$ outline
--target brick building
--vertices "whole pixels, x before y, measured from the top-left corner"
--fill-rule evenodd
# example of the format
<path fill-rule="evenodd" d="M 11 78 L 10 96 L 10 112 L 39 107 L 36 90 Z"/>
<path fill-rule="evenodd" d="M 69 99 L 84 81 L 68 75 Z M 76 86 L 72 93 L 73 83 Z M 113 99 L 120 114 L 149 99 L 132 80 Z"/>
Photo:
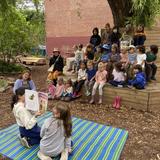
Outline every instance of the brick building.
<path fill-rule="evenodd" d="M 92 29 L 95 27 L 102 28 L 104 27 L 105 23 L 109 22 L 112 26 L 113 20 L 111 11 L 109 5 L 107 4 L 107 0 L 45 0 L 45 5 L 46 27 L 46 44 L 48 53 L 52 53 L 51 52 L 54 47 L 58 47 L 59 48 L 63 51 L 65 51 L 72 47 L 75 44 L 84 43 L 82 44 L 87 44 L 92 33 Z"/>

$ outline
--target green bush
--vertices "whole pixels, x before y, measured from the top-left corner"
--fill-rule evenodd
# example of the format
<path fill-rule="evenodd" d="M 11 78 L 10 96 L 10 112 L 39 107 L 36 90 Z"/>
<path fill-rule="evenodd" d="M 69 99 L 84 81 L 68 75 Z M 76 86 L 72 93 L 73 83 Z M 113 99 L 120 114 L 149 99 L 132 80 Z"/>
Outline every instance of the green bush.
<path fill-rule="evenodd" d="M 25 68 L 17 64 L 9 63 L 9 64 L 3 61 L 0 61 L 0 73 L 19 73 L 24 71 L 25 69 Z"/>
<path fill-rule="evenodd" d="M 8 86 L 8 84 L 6 80 L 0 79 L 0 88 L 4 87 L 4 88 Z"/>

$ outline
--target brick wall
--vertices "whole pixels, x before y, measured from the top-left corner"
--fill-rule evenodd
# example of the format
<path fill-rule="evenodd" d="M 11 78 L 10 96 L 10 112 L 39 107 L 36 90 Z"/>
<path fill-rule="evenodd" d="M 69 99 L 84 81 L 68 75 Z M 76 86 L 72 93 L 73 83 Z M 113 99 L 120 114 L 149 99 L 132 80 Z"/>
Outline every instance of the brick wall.
<path fill-rule="evenodd" d="M 54 47 L 64 48 L 68 48 L 76 44 L 82 43 L 86 44 L 88 41 L 92 33 L 92 29 L 95 27 L 103 28 L 105 24 L 105 23 L 109 22 L 112 26 L 113 23 L 111 11 L 108 4 L 107 5 L 107 0 L 45 0 L 45 5 L 46 27 L 46 44 L 48 52 L 48 53 L 51 52 Z"/>

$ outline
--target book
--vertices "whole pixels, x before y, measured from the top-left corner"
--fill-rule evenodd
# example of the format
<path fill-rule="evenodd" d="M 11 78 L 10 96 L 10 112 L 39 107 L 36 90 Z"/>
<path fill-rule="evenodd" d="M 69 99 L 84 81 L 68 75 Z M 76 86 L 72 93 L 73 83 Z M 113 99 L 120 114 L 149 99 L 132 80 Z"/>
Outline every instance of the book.
<path fill-rule="evenodd" d="M 25 93 L 25 104 L 27 109 L 33 111 L 37 112 L 38 111 L 42 112 L 43 113 L 47 110 L 48 100 L 48 94 L 43 92 L 39 92 L 31 90 L 27 90 L 26 88 Z"/>

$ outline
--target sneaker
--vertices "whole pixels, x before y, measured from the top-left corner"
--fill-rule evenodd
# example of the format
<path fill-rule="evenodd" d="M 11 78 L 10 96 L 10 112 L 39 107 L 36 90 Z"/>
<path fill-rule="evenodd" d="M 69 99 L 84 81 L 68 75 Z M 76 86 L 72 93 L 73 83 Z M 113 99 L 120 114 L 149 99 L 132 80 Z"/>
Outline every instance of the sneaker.
<path fill-rule="evenodd" d="M 86 96 L 90 96 L 91 94 L 88 90 L 85 94 Z"/>
<path fill-rule="evenodd" d="M 31 147 L 28 142 L 26 138 L 27 137 L 22 137 L 24 138 L 19 138 L 22 145 L 23 146 L 27 148 L 31 148 Z"/>
<path fill-rule="evenodd" d="M 116 87 L 123 88 L 123 85 L 119 85 Z"/>
<path fill-rule="evenodd" d="M 43 154 L 41 151 L 38 151 L 37 155 L 40 160 L 52 160 L 52 158 Z"/>

